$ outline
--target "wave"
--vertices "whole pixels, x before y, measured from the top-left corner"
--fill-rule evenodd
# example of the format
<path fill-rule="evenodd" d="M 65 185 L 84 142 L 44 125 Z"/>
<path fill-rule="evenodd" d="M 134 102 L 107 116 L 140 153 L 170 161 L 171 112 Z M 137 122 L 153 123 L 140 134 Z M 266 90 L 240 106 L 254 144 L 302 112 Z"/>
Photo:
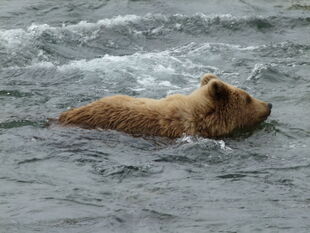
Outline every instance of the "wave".
<path fill-rule="evenodd" d="M 251 16 L 238 17 L 230 15 L 217 15 L 209 16 L 202 14 L 196 14 L 191 16 L 179 14 L 172 15 L 154 14 L 148 14 L 143 16 L 133 15 L 127 15 L 104 19 L 94 22 L 81 21 L 80 23 L 71 25 L 52 26 L 45 24 L 34 24 L 25 29 L 0 30 L 0 61 L 3 67 L 28 65 L 38 61 L 51 61 L 63 64 L 76 59 L 90 59 L 101 56 L 105 54 L 116 55 L 126 55 L 135 53 L 139 51 L 148 51 L 155 50 L 166 45 L 159 42 L 155 42 L 155 39 L 167 39 L 175 42 L 182 41 L 178 44 L 183 44 L 197 39 L 201 35 L 201 41 L 205 41 L 207 37 L 222 37 L 226 33 L 240 33 L 240 31 L 249 31 L 250 34 L 254 31 L 263 32 L 270 31 L 271 34 L 276 30 L 285 30 L 289 28 L 308 25 L 310 17 L 286 17 L 272 16 L 268 17 L 256 16 Z M 196 37 L 194 40 L 192 36 Z"/>
<path fill-rule="evenodd" d="M 290 42 L 273 43 L 254 46 L 243 46 L 234 44 L 218 43 L 205 43 L 201 44 L 192 42 L 182 46 L 161 51 L 147 52 L 138 52 L 128 55 L 124 55 L 120 56 L 107 54 L 101 57 L 90 59 L 72 60 L 65 64 L 57 64 L 57 62 L 42 61 L 21 67 L 15 66 L 6 69 L 14 69 L 18 68 L 25 69 L 56 69 L 61 72 L 66 72 L 72 70 L 79 70 L 89 72 L 99 71 L 104 69 L 107 67 L 114 67 L 113 65 L 118 64 L 123 67 L 118 67 L 118 69 L 128 66 L 135 70 L 138 65 L 142 65 L 138 68 L 143 70 L 143 64 L 147 65 L 144 71 L 152 71 L 172 74 L 176 72 L 177 67 L 190 69 L 206 70 L 211 72 L 215 72 L 219 71 L 217 67 L 205 65 L 206 63 L 197 59 L 203 57 L 203 55 L 234 53 L 244 52 L 245 53 L 258 54 L 263 57 L 274 57 L 284 53 L 293 57 L 297 55 L 306 55 L 310 49 L 310 45 L 303 45 Z"/>
<path fill-rule="evenodd" d="M 82 84 L 88 85 L 92 83 L 101 83 L 102 86 L 108 86 L 111 91 L 123 87 L 127 89 L 122 92 L 132 95 L 143 92 L 147 96 L 153 96 L 154 86 L 156 86 L 156 89 L 171 94 L 179 91 L 184 84 L 189 84 L 187 89 L 182 87 L 182 92 L 187 92 L 198 86 L 200 76 L 205 72 L 217 73 L 217 68 L 212 66 L 197 64 L 184 57 L 181 56 L 183 49 L 178 47 L 178 49 L 167 50 L 158 52 L 146 53 L 136 53 L 131 55 L 121 56 L 106 55 L 102 57 L 89 60 L 84 59 L 72 61 L 66 64 L 60 65 L 49 62 L 40 62 L 30 65 L 22 67 L 13 66 L 2 70 L 10 76 L 18 70 L 18 74 L 32 73 L 43 78 L 52 74 L 58 79 L 62 79 L 66 80 L 73 76 L 72 81 L 77 80 L 80 86 Z M 78 80 L 74 77 L 79 74 Z"/>
<path fill-rule="evenodd" d="M 201 144 L 205 145 L 209 147 L 213 147 L 224 151 L 233 151 L 233 149 L 226 145 L 225 141 L 223 140 L 218 140 L 203 138 L 199 137 L 191 136 L 184 135 L 184 136 L 180 138 L 176 141 L 179 146 L 188 144 L 192 146 L 195 145 Z"/>
<path fill-rule="evenodd" d="M 224 28 L 228 30 L 244 29 L 245 24 L 253 29 L 260 30 L 275 27 L 280 25 L 290 25 L 295 27 L 300 26 L 307 26 L 310 20 L 310 17 L 287 17 L 271 16 L 267 17 L 259 16 L 247 16 L 239 17 L 228 14 L 222 15 L 214 15 L 208 16 L 202 13 L 198 13 L 191 16 L 180 14 L 169 15 L 157 14 L 147 14 L 144 16 L 133 15 L 115 16 L 117 17 L 103 19 L 96 22 L 92 22 L 82 21 L 77 24 L 69 25 L 64 24 L 59 27 L 52 26 L 45 24 L 33 24 L 26 29 L 22 29 L 0 30 L 0 39 L 8 42 L 12 44 L 20 42 L 19 39 L 30 38 L 40 36 L 46 32 L 51 32 L 58 33 L 58 38 L 62 40 L 65 36 L 65 33 L 71 32 L 77 35 L 84 37 L 84 41 L 94 39 L 99 32 L 99 30 L 126 27 L 129 33 L 140 35 L 143 34 L 145 35 L 160 34 L 173 30 L 187 32 L 192 34 L 206 32 L 216 25 Z"/>
<path fill-rule="evenodd" d="M 42 77 L 49 73 L 57 73 L 56 76 L 60 77 L 62 76 L 66 78 L 79 74 L 87 76 L 87 80 L 79 78 L 80 82 L 84 82 L 88 84 L 92 82 L 103 82 L 111 88 L 122 82 L 126 82 L 126 85 L 131 91 L 139 93 L 146 90 L 153 90 L 154 85 L 168 94 L 172 94 L 178 92 L 188 93 L 198 86 L 200 76 L 205 72 L 220 74 L 220 69 L 207 60 L 203 54 L 219 54 L 225 51 L 252 51 L 260 48 L 253 46 L 243 47 L 243 46 L 220 43 L 206 43 L 202 44 L 192 43 L 187 44 L 187 45 L 156 52 L 137 52 L 133 54 L 124 56 L 106 55 L 100 58 L 75 60 L 69 62 L 65 64 L 59 64 L 48 61 L 37 62 L 23 67 L 13 66 L 5 69 L 10 76 L 12 72 L 20 71 L 19 74 L 35 72 L 36 75 L 42 74 Z M 154 93 L 144 93 L 147 94 L 154 95 Z M 210 55 L 210 62 L 213 58 Z M 136 93 L 127 93 L 131 95 Z"/>
<path fill-rule="evenodd" d="M 100 175 L 105 178 L 116 179 L 117 179 L 121 182 L 124 179 L 132 177 L 143 177 L 161 173 L 163 172 L 163 167 L 155 166 L 151 164 L 143 165 L 145 166 L 137 165 L 114 165 L 108 164 L 108 165 L 99 163 L 94 165 L 94 171 L 95 173 Z"/>
<path fill-rule="evenodd" d="M 91 85 L 95 83 L 102 85 L 102 88 L 109 87 L 104 93 L 112 91 L 119 92 L 119 88 L 123 87 L 122 92 L 129 95 L 138 95 L 143 93 L 144 96 L 154 96 L 155 89 L 161 93 L 168 95 L 176 93 L 188 93 L 195 89 L 199 84 L 199 77 L 204 73 L 214 73 L 225 79 L 230 79 L 230 76 L 239 76 L 239 74 L 225 73 L 219 65 L 219 59 L 234 58 L 234 56 L 245 57 L 250 58 L 258 55 L 262 57 L 271 56 L 271 60 L 276 61 L 273 56 L 275 54 L 287 54 L 289 50 L 292 55 L 292 59 L 283 61 L 293 62 L 290 60 L 295 59 L 295 64 L 304 58 L 297 59 L 296 55 L 303 53 L 306 54 L 310 47 L 305 46 L 288 42 L 283 43 L 255 46 L 243 46 L 231 44 L 219 43 L 190 43 L 186 45 L 161 51 L 153 52 L 137 52 L 133 54 L 121 56 L 111 55 L 105 55 L 99 58 L 89 59 L 74 60 L 64 64 L 57 64 L 56 62 L 42 61 L 21 67 L 17 66 L 12 66 L 8 68 L 2 68 L 2 73 L 4 77 L 10 77 L 27 73 L 31 77 L 35 75 L 43 78 L 51 76 L 58 78 L 53 82 L 64 82 L 69 79 L 73 82 L 78 82 L 77 85 Z M 278 64 L 274 63 L 268 64 L 266 57 L 263 64 L 252 63 L 253 69 L 248 79 L 254 81 L 263 77 L 274 80 L 274 76 L 279 76 Z M 237 86 L 241 85 L 238 80 L 227 80 Z M 274 51 L 270 56 L 270 50 Z"/>
<path fill-rule="evenodd" d="M 233 149 L 227 145 L 225 141 L 221 140 L 217 140 L 209 139 L 193 136 L 188 136 L 184 135 L 184 136 L 176 140 L 176 144 L 166 148 L 160 150 L 154 162 L 166 162 L 179 163 L 183 164 L 186 163 L 193 164 L 197 164 L 201 165 L 201 163 L 206 164 L 212 164 L 221 163 L 225 161 L 230 159 L 233 154 L 235 153 Z"/>

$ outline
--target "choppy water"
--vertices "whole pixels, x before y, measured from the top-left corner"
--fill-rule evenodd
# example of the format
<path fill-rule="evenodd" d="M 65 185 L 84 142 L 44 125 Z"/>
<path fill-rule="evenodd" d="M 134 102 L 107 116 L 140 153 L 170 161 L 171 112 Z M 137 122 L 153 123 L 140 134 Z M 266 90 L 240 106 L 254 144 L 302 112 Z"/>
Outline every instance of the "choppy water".
<path fill-rule="evenodd" d="M 83 1 L 4 0 L 0 4 L 0 232 L 50 232 L 205 232 L 310 232 L 310 77 L 310 10 L 308 1 L 190 1 Z M 257 97 L 274 104 L 273 112 L 267 121 L 255 129 L 221 140 L 186 137 L 171 141 L 160 138 L 137 138 L 113 131 L 92 131 L 75 128 L 45 127 L 46 118 L 54 117 L 70 107 L 82 105 L 104 96 L 122 93 L 139 97 L 159 98 L 174 93 L 188 93 L 198 87 L 199 77 L 206 72 L 216 73 L 225 81 L 240 87 Z"/>

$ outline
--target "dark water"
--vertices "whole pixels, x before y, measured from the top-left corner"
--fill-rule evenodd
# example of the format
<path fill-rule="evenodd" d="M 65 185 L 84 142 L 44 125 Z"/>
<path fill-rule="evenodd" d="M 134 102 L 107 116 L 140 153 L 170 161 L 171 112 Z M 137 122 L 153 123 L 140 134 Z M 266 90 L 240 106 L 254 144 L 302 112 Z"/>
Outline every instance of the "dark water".
<path fill-rule="evenodd" d="M 0 233 L 50 232 L 112 232 L 196 232 L 310 232 L 310 62 L 310 1 L 228 1 L 138 1 L 84 1 L 2 0 L 0 7 Z M 171 141 L 160 138 L 137 138 L 113 131 L 91 131 L 74 128 L 45 127 L 46 118 L 56 116 L 70 107 L 82 105 L 104 96 L 122 93 L 139 97 L 159 98 L 174 93 L 188 93 L 198 87 L 199 77 L 206 72 L 216 73 L 225 81 L 242 88 L 255 96 L 273 104 L 273 113 L 267 121 L 253 130 L 220 140 L 186 137 Z"/>

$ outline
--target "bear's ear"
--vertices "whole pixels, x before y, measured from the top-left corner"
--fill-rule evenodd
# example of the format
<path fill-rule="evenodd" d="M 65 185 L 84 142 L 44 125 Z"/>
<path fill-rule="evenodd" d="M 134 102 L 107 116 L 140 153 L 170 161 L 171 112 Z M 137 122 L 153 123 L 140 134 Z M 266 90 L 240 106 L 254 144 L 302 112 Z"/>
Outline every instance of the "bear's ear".
<path fill-rule="evenodd" d="M 217 79 L 215 79 L 210 81 L 207 87 L 208 89 L 208 94 L 215 100 L 227 100 L 229 96 L 229 88 L 226 84 L 221 81 Z"/>
<path fill-rule="evenodd" d="M 207 85 L 208 84 L 210 80 L 214 79 L 218 79 L 219 78 L 215 75 L 211 74 L 204 74 L 201 79 L 201 86 Z"/>

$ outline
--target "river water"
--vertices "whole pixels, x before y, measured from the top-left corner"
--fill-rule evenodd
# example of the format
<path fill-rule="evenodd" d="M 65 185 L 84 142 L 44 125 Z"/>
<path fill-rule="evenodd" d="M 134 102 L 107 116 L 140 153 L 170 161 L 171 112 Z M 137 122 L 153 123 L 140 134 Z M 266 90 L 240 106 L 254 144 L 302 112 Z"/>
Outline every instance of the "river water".
<path fill-rule="evenodd" d="M 310 232 L 310 225 L 310 9 L 309 1 L 275 1 L 251 0 L 229 1 L 143 0 L 87 1 L 1 0 L 0 8 L 0 233 L 57 232 L 103 233 L 206 232 Z M 185 136 L 176 140 L 160 138 L 139 138 L 113 131 L 84 130 L 76 128 L 46 127 L 47 118 L 54 118 L 69 108 L 83 105 L 104 96 L 122 94 L 140 97 L 160 98 L 173 93 L 189 93 L 199 86 L 199 77 L 206 72 L 215 73 L 225 81 L 244 89 L 256 97 L 273 104 L 273 111 L 267 121 L 253 130 L 239 133 L 221 140 L 214 140 Z"/>

